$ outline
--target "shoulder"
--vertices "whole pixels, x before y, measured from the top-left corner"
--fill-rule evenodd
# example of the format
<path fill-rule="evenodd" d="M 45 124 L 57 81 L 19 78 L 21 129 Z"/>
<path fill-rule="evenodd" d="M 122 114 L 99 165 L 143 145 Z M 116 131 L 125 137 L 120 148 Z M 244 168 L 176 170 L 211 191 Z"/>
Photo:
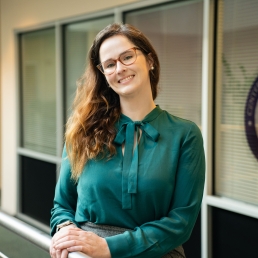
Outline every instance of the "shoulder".
<path fill-rule="evenodd" d="M 173 128 L 173 131 L 178 131 L 183 132 L 186 134 L 190 132 L 191 131 L 195 132 L 199 134 L 200 133 L 200 129 L 194 122 L 171 114 L 165 110 L 162 110 L 162 111 L 159 117 L 159 123 L 161 123 L 163 128 Z"/>
<path fill-rule="evenodd" d="M 174 148 L 178 147 L 179 149 L 183 146 L 190 145 L 188 146 L 198 145 L 200 148 L 203 144 L 203 140 L 201 131 L 199 127 L 192 121 L 185 119 L 179 117 L 171 114 L 163 109 L 159 116 L 154 125 L 159 132 L 162 140 L 162 144 L 169 144 L 173 143 Z"/>

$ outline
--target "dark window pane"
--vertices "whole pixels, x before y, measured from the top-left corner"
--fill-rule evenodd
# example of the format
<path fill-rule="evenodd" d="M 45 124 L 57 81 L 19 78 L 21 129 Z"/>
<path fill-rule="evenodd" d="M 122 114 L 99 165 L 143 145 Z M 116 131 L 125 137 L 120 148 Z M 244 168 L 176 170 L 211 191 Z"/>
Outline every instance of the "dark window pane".
<path fill-rule="evenodd" d="M 258 220 L 247 216 L 245 216 L 217 208 L 212 208 L 212 219 L 213 221 L 212 226 L 213 254 L 213 258 L 225 258 L 232 257 L 237 258 L 250 257 L 258 257 L 258 249 L 257 245 L 258 241 Z"/>
<path fill-rule="evenodd" d="M 53 202 L 55 186 L 56 182 L 56 165 L 46 162 L 22 156 L 21 159 L 21 183 L 22 181 L 21 190 L 21 194 L 22 198 L 21 203 L 21 212 L 30 217 L 34 219 L 47 225 L 49 225 L 50 215 L 50 211 L 53 206 Z"/>
<path fill-rule="evenodd" d="M 187 242 L 183 244 L 183 246 L 185 251 L 186 257 L 202 258 L 201 257 L 201 212 L 200 212 L 193 230 L 190 238 Z"/>

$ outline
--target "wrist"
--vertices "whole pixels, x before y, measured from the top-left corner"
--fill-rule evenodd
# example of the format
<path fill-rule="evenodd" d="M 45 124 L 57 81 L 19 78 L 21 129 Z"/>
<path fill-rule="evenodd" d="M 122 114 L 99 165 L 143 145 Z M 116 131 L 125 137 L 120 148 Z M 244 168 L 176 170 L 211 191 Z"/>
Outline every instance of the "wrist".
<path fill-rule="evenodd" d="M 56 228 L 56 232 L 57 232 L 63 228 L 68 227 L 68 226 L 71 227 L 77 227 L 72 221 L 68 220 L 69 221 L 66 221 L 57 225 Z"/>

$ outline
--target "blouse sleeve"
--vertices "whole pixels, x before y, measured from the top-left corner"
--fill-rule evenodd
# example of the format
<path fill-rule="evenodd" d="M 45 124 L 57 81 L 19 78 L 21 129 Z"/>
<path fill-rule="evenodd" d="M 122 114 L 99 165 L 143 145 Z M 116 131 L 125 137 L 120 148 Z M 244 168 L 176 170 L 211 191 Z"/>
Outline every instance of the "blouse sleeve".
<path fill-rule="evenodd" d="M 166 217 L 163 217 L 159 220 L 149 222 L 137 227 L 131 232 L 127 231 L 122 234 L 106 238 L 112 257 L 112 258 L 127 257 L 145 257 L 152 258 L 161 257 L 167 253 L 188 240 L 190 236 L 199 212 L 201 204 L 203 192 L 205 176 L 205 162 L 202 137 L 199 128 L 193 123 L 190 129 L 183 140 L 179 154 L 178 164 L 177 168 L 175 188 L 172 201 L 171 208 Z"/>
<path fill-rule="evenodd" d="M 52 237 L 55 234 L 57 225 L 68 220 L 72 221 L 72 222 L 78 226 L 75 220 L 75 214 L 77 199 L 77 189 L 76 184 L 71 178 L 71 170 L 70 163 L 68 159 L 66 151 L 66 146 L 63 150 L 62 160 L 59 178 L 55 189 L 54 206 L 51 212 L 51 218 L 50 223 L 51 229 L 51 233 Z"/>

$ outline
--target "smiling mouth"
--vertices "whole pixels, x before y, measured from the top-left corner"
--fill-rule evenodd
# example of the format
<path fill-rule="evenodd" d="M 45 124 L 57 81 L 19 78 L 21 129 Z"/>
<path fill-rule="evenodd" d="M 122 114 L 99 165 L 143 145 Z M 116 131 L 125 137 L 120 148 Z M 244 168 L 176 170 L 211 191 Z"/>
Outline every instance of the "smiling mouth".
<path fill-rule="evenodd" d="M 118 81 L 119 83 L 123 83 L 129 81 L 132 77 L 133 79 L 134 75 L 131 75 Z"/>

